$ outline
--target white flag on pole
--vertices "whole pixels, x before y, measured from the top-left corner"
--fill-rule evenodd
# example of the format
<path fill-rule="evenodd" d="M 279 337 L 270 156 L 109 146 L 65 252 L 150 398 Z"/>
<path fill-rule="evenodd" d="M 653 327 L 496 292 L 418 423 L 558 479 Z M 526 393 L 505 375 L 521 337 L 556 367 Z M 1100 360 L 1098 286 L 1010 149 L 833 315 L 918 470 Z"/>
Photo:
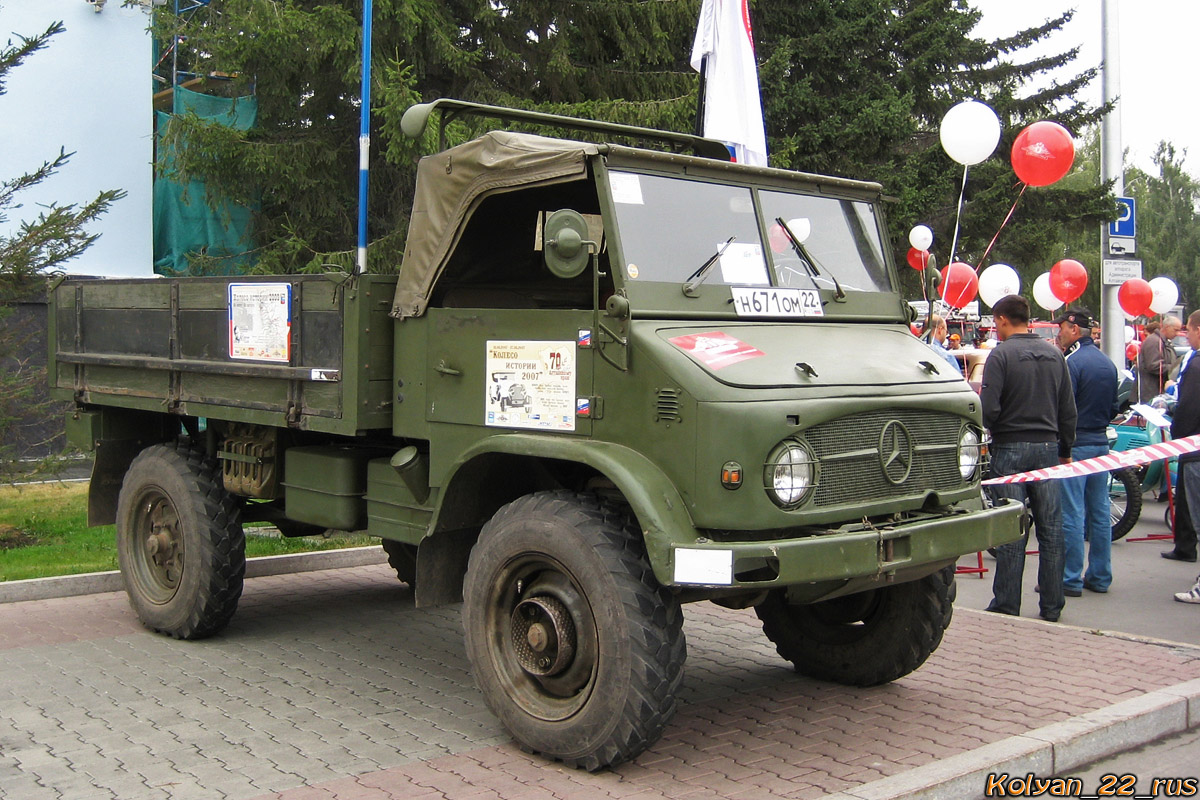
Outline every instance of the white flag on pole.
<path fill-rule="evenodd" d="M 703 72 L 706 81 L 702 135 L 724 142 L 733 148 L 736 161 L 747 165 L 767 166 L 765 132 L 747 0 L 703 0 L 690 63 L 695 70 Z"/>

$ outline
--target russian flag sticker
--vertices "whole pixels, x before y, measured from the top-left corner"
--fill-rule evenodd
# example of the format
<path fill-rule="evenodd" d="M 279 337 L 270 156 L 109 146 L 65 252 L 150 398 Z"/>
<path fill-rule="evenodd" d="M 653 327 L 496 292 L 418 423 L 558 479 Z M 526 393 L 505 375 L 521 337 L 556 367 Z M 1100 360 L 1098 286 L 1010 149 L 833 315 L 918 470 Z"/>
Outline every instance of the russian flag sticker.
<path fill-rule="evenodd" d="M 592 330 L 578 330 L 577 345 L 581 348 L 590 348 L 592 340 Z"/>
<path fill-rule="evenodd" d="M 584 417 L 590 416 L 590 398 L 577 398 L 576 404 L 577 410 L 577 416 Z"/>

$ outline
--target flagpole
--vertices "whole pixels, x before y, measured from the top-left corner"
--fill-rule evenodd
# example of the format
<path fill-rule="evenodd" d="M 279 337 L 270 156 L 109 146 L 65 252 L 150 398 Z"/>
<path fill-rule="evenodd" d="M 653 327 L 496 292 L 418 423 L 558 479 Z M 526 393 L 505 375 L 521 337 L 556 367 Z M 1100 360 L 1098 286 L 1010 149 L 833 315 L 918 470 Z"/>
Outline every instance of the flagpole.
<path fill-rule="evenodd" d="M 368 232 L 367 224 L 370 130 L 370 76 L 373 0 L 363 0 L 363 42 L 359 150 L 359 171 L 357 273 L 365 273 L 367 269 L 367 254 Z"/>
<path fill-rule="evenodd" d="M 704 55 L 701 60 L 701 67 L 699 71 L 700 78 L 695 123 L 695 134 L 702 137 L 705 133 L 703 129 L 705 109 L 705 97 L 707 81 L 707 72 L 708 56 Z"/>

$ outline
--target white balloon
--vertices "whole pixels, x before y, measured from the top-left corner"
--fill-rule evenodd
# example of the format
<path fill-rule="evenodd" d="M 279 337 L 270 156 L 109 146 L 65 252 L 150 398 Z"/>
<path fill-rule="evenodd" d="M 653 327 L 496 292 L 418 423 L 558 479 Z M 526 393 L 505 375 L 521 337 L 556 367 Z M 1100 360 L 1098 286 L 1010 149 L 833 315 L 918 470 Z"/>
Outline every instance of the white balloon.
<path fill-rule="evenodd" d="M 1161 276 L 1150 279 L 1149 284 L 1153 293 L 1153 298 L 1149 308 L 1156 314 L 1164 314 L 1171 310 L 1177 303 L 1179 295 L 1176 283 L 1168 277 Z"/>
<path fill-rule="evenodd" d="M 811 234 L 811 222 L 809 218 L 794 218 L 787 221 L 788 228 L 795 237 L 798 242 L 802 244 L 808 239 Z"/>
<path fill-rule="evenodd" d="M 1124 329 L 1124 341 L 1126 345 L 1133 342 L 1135 335 L 1135 331 L 1133 327 L 1125 324 Z"/>
<path fill-rule="evenodd" d="M 968 100 L 956 105 L 947 112 L 942 121 L 939 135 L 944 150 L 955 161 L 966 166 L 979 163 L 987 158 L 994 152 L 999 141 L 1001 130 L 1000 122 L 994 110 L 985 104 L 975 100 Z"/>
<path fill-rule="evenodd" d="M 928 226 L 922 225 L 917 225 L 910 230 L 909 239 L 910 245 L 915 249 L 919 251 L 925 251 L 929 250 L 933 242 L 933 232 Z"/>
<path fill-rule="evenodd" d="M 1015 269 L 1007 264 L 997 263 L 988 267 L 980 274 L 978 288 L 980 298 L 987 306 L 994 306 L 999 300 L 1008 295 L 1019 294 L 1020 290 L 1020 279 Z"/>
<path fill-rule="evenodd" d="M 1063 306 L 1063 301 L 1054 295 L 1050 287 L 1050 274 L 1047 272 L 1041 274 L 1035 279 L 1032 290 L 1035 301 L 1040 306 L 1046 310 L 1052 312 Z"/>

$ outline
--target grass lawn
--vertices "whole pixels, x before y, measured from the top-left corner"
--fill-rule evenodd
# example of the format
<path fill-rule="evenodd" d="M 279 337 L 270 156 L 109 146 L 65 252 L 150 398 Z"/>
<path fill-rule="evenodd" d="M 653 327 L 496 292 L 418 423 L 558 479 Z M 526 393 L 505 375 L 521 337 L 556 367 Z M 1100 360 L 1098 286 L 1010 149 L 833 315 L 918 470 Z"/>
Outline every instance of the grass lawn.
<path fill-rule="evenodd" d="M 0 486 L 0 581 L 8 581 L 118 569 L 114 526 L 87 528 L 87 482 Z M 250 557 L 322 550 L 376 544 L 377 540 L 364 535 L 340 535 L 327 538 L 321 537 L 279 538 L 274 528 L 262 528 L 263 534 L 256 533 L 257 528 L 247 527 L 246 556 Z"/>

